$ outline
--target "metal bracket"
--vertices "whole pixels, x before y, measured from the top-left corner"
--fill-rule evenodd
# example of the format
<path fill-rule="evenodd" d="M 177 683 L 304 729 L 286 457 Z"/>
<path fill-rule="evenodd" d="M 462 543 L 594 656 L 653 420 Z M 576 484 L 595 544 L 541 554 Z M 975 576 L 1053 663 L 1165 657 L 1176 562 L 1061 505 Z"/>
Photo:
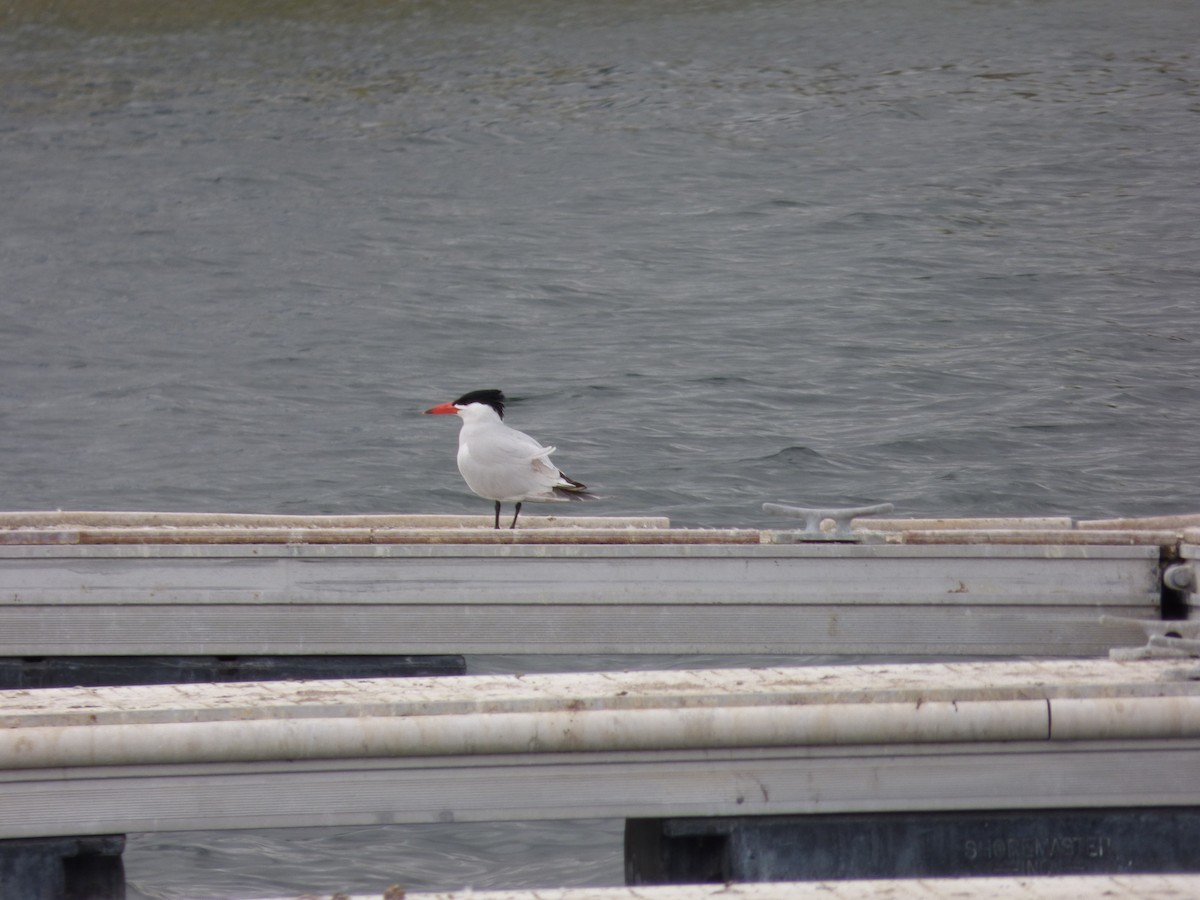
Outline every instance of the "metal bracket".
<path fill-rule="evenodd" d="M 1193 591 L 1196 579 L 1194 564 L 1190 562 L 1172 564 L 1166 567 L 1162 574 L 1163 583 L 1168 589 L 1183 592 Z"/>
<path fill-rule="evenodd" d="M 1109 649 L 1109 659 L 1126 661 L 1130 660 L 1184 658 L 1200 657 L 1200 621 L 1165 620 L 1148 620 L 1102 615 L 1099 620 L 1102 625 L 1132 625 L 1140 628 L 1147 637 L 1147 643 L 1141 647 L 1123 647 Z"/>
<path fill-rule="evenodd" d="M 811 541 L 862 541 L 866 534 L 852 530 L 850 521 L 859 517 L 889 513 L 894 510 L 894 505 L 889 503 L 853 508 L 807 508 L 767 502 L 763 504 L 763 509 L 768 512 L 793 518 L 805 519 L 805 530 L 777 533 L 776 543 L 795 543 Z M 831 531 L 821 530 L 823 520 L 833 520 L 835 528 Z"/>

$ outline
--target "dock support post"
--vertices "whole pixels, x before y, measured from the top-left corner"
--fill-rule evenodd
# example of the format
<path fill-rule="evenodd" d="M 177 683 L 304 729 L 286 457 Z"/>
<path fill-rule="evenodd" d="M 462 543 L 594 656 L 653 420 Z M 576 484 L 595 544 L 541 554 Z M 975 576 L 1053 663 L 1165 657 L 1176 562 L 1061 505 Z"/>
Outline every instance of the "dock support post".
<path fill-rule="evenodd" d="M 64 837 L 0 840 L 0 897 L 24 900 L 125 900 L 126 888 L 122 854 L 125 843 L 124 835 L 106 836 Z"/>
<path fill-rule="evenodd" d="M 831 814 L 799 816 L 628 820 L 625 839 L 626 882 L 630 885 L 658 884 L 1043 875 L 1167 874 L 1200 872 L 1200 807 L 1158 807 L 1141 809 L 1080 809 Z"/>
<path fill-rule="evenodd" d="M 160 656 L 0 657 L 0 689 L 16 689 L 193 683 L 365 678 L 424 677 L 466 674 L 466 663 L 461 655 L 360 656 L 334 655 L 291 656 Z"/>
<path fill-rule="evenodd" d="M 628 819 L 625 824 L 624 848 L 626 884 L 630 886 L 662 884 L 725 883 L 731 881 L 728 851 L 728 834 L 716 830 L 711 833 L 676 834 L 672 828 L 673 820 L 649 819 Z"/>

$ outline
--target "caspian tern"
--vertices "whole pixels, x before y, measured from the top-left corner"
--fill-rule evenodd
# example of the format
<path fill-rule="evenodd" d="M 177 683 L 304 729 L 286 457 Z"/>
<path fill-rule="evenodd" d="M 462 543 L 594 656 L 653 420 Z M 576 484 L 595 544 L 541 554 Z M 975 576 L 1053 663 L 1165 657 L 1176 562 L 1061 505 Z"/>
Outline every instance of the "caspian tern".
<path fill-rule="evenodd" d="M 426 410 L 426 414 L 458 415 L 461 420 L 457 460 L 459 471 L 474 494 L 495 501 L 495 528 L 500 529 L 501 502 L 516 502 L 515 512 L 510 528 L 515 528 L 524 501 L 557 501 L 598 499 L 587 491 L 585 485 L 568 477 L 548 460 L 556 448 L 543 446 L 534 438 L 503 423 L 505 396 L 500 390 L 487 389 L 470 392 L 452 402 L 443 403 Z"/>

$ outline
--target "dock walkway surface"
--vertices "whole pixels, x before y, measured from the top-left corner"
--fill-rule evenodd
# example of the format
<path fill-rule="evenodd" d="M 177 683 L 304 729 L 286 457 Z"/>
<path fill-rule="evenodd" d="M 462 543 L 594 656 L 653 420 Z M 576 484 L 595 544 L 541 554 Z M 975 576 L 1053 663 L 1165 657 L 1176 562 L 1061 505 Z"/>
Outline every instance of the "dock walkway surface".
<path fill-rule="evenodd" d="M 307 895 L 277 900 L 1094 900 L 1192 900 L 1200 895 L 1200 875 L 1134 875 L 1126 876 L 1076 876 L 1009 878 L 866 880 L 619 888 L 592 888 L 408 893 L 394 887 L 391 894 L 355 895 Z"/>
<path fill-rule="evenodd" d="M 516 531 L 487 528 L 489 517 L 387 516 L 305 517 L 168 513 L 0 513 L 0 657 L 296 654 L 768 654 L 926 657 L 1098 656 L 1116 645 L 1144 642 L 1138 627 L 1113 620 L 1162 618 L 1165 572 L 1174 567 L 1179 612 L 1189 604 L 1200 537 L 1200 516 L 1074 523 L 1070 518 L 973 520 L 857 520 L 854 541 L 829 540 L 789 530 L 671 528 L 665 519 L 574 519 L 532 516 Z"/>
<path fill-rule="evenodd" d="M 0 691 L 0 838 L 237 828 L 530 819 L 712 816 L 973 809 L 978 810 L 1200 805 L 1200 686 L 1194 661 L 1061 661 L 788 668 L 60 689 Z"/>

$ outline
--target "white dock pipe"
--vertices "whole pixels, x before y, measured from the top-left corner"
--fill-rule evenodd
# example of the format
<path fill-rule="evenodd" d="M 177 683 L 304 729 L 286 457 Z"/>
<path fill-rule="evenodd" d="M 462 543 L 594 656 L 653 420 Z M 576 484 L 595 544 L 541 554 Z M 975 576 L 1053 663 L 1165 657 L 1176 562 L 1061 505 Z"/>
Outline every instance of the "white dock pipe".
<path fill-rule="evenodd" d="M 535 753 L 679 750 L 796 746 L 1200 737 L 1200 697 L 838 704 L 493 713 L 396 717 L 270 718 L 231 721 L 18 727 L 0 730 L 0 769 L 137 765 Z"/>

